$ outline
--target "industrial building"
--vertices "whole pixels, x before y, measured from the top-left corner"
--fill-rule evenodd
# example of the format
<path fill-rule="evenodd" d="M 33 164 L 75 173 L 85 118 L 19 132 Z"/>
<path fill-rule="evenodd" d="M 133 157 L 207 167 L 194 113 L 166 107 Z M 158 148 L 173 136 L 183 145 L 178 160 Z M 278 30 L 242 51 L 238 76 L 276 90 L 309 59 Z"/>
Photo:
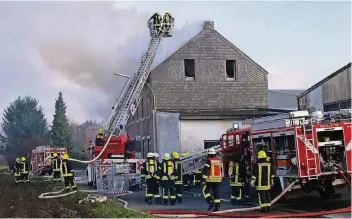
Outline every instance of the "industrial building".
<path fill-rule="evenodd" d="M 327 77 L 317 83 L 310 88 L 298 95 L 298 105 L 300 110 L 307 110 L 311 112 L 316 111 L 335 111 L 341 109 L 351 109 L 351 63 L 348 64 L 339 69 Z"/>
<path fill-rule="evenodd" d="M 195 153 L 219 143 L 220 136 L 236 122 L 242 127 L 241 121 L 248 118 L 267 116 L 272 113 L 269 109 L 268 96 L 278 95 L 285 99 L 285 95 L 290 97 L 294 101 L 287 106 L 283 106 L 275 100 L 270 101 L 277 105 L 273 108 L 280 109 L 296 107 L 296 95 L 288 94 L 284 92 L 268 92 L 268 72 L 215 30 L 213 21 L 204 21 L 203 30 L 151 71 L 150 75 L 142 92 L 140 102 L 136 113 L 130 117 L 127 127 L 131 135 L 142 140 L 142 149 L 141 153 L 145 156 L 148 151 L 156 151 L 161 154 L 165 152 L 176 151 Z"/>

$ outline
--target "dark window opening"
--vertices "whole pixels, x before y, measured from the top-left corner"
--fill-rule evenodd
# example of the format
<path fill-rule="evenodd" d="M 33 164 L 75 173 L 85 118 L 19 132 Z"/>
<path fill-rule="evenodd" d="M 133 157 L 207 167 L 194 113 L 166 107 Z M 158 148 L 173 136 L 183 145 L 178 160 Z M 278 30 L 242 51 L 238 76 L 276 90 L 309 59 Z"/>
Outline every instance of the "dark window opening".
<path fill-rule="evenodd" d="M 194 79 L 195 75 L 195 63 L 194 59 L 185 59 L 184 61 L 185 77 L 193 77 Z"/>
<path fill-rule="evenodd" d="M 226 60 L 226 73 L 228 78 L 234 78 L 236 81 L 236 61 L 234 60 Z"/>
<path fill-rule="evenodd" d="M 144 110 L 143 97 L 141 100 L 141 117 L 144 118 Z"/>
<path fill-rule="evenodd" d="M 204 140 L 204 149 L 207 149 L 215 146 L 220 145 L 220 140 Z"/>

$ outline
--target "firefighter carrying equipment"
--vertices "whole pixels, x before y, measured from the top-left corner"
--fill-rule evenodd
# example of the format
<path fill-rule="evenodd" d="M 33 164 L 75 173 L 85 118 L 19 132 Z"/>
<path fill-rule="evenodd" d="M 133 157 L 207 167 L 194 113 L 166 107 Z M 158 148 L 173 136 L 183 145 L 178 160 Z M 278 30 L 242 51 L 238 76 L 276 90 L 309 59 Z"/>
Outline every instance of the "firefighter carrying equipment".
<path fill-rule="evenodd" d="M 52 159 L 53 175 L 53 180 L 54 182 L 59 181 L 61 181 L 61 174 L 60 169 L 61 163 L 61 159 L 59 158 L 58 157 L 56 153 L 54 153 L 54 158 Z"/>
<path fill-rule="evenodd" d="M 231 198 L 231 204 L 233 205 L 237 204 L 241 204 L 242 198 L 243 188 L 243 184 L 245 176 L 245 169 L 242 163 L 238 160 L 236 161 L 238 162 L 230 161 L 229 164 L 229 168 L 228 175 L 230 176 Z"/>
<path fill-rule="evenodd" d="M 258 193 L 258 199 L 260 207 L 263 212 L 270 211 L 271 209 L 271 199 L 270 192 L 273 180 L 275 176 L 273 173 L 274 173 L 273 168 L 270 162 L 266 159 L 266 155 L 265 152 L 264 151 L 260 151 L 259 153 L 258 151 L 258 158 L 261 157 L 254 166 L 251 184 L 256 186 L 256 189 Z"/>
<path fill-rule="evenodd" d="M 178 203 L 182 203 L 182 186 L 183 182 L 182 169 L 182 163 L 177 152 L 173 152 L 172 155 L 175 168 L 174 179 L 175 187 L 175 191 Z"/>
<path fill-rule="evenodd" d="M 170 160 L 170 155 L 166 152 L 163 157 L 163 160 L 161 164 L 161 168 L 160 175 L 162 188 L 163 198 L 163 205 L 167 205 L 170 198 L 170 203 L 171 205 L 175 205 L 176 201 L 175 188 L 175 182 L 174 184 L 175 176 L 175 169 L 174 162 Z"/>
<path fill-rule="evenodd" d="M 158 189 L 158 181 L 160 178 L 158 175 L 159 170 L 160 172 L 160 167 L 155 159 L 153 155 L 155 154 L 149 152 L 147 156 L 149 156 L 145 162 L 143 163 L 141 173 L 141 178 L 146 180 L 146 184 L 147 184 L 146 190 L 145 201 L 150 205 L 152 204 L 153 196 L 157 205 L 161 203 L 160 198 L 160 193 Z"/>
<path fill-rule="evenodd" d="M 69 157 L 68 154 L 65 153 L 63 156 L 62 165 L 61 164 L 62 169 L 61 171 L 63 175 L 64 179 L 65 188 L 66 192 L 70 192 L 70 184 L 71 186 L 73 191 L 76 191 L 77 189 L 76 182 L 75 184 L 74 177 L 74 171 L 71 164 L 68 160 Z"/>
<path fill-rule="evenodd" d="M 213 211 L 215 212 L 220 210 L 220 187 L 222 179 L 222 164 L 220 160 L 216 157 L 216 153 L 213 153 L 213 151 L 209 149 L 208 153 L 209 157 L 205 165 L 204 164 L 203 175 L 203 180 L 205 181 L 205 185 L 202 191 L 205 199 L 209 205 L 208 210 L 214 209 Z M 210 188 L 211 189 L 213 193 L 212 197 L 210 193 Z M 214 152 L 216 151 L 213 148 Z"/>

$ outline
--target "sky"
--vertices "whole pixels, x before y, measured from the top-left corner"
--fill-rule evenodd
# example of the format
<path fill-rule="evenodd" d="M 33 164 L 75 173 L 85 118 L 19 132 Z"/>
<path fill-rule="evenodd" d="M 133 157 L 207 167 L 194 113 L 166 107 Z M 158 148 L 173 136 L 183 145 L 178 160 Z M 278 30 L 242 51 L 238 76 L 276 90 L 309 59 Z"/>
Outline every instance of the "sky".
<path fill-rule="evenodd" d="M 126 79 L 114 76 L 114 71 L 131 75 L 147 44 L 149 37 L 146 22 L 153 12 L 170 12 L 175 18 L 175 26 L 174 37 L 163 41 L 153 66 L 158 64 L 200 31 L 204 20 L 211 20 L 215 22 L 215 29 L 269 72 L 269 89 L 306 89 L 351 61 L 351 2 L 346 2 L 267 1 L 253 2 L 249 1 L 223 2 L 162 2 L 0 2 L 0 91 L 2 95 L 0 99 L 0 120 L 5 107 L 19 96 L 29 95 L 38 99 L 49 121 L 53 119 L 55 99 L 61 91 L 67 104 L 67 115 L 76 122 L 82 122 L 87 119 L 100 120 L 107 118 Z"/>

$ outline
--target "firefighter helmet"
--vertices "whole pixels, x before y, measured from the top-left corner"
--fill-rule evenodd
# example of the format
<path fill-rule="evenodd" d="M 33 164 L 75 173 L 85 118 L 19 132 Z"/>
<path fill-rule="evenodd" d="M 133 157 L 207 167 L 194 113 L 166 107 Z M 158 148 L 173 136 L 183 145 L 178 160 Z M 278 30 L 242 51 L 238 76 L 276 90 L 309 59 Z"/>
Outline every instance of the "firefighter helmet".
<path fill-rule="evenodd" d="M 55 151 L 55 153 L 53 153 L 53 157 L 58 157 L 58 155 Z"/>
<path fill-rule="evenodd" d="M 154 157 L 157 158 L 159 157 L 159 154 L 158 153 L 154 153 Z"/>
<path fill-rule="evenodd" d="M 23 157 L 22 156 L 21 161 L 26 161 L 26 159 L 27 158 Z"/>
<path fill-rule="evenodd" d="M 169 153 L 165 153 L 163 156 L 163 160 L 170 160 L 170 154 Z"/>
<path fill-rule="evenodd" d="M 16 158 L 16 161 L 20 161 L 20 158 Z"/>
<path fill-rule="evenodd" d="M 265 151 L 262 150 L 258 152 L 258 159 L 267 158 L 267 156 L 265 152 Z"/>
<path fill-rule="evenodd" d="M 147 158 L 153 158 L 154 156 L 154 154 L 150 152 L 147 154 Z"/>
<path fill-rule="evenodd" d="M 101 128 L 99 130 L 98 128 L 97 134 L 100 135 L 104 135 L 104 130 L 105 129 Z"/>
<path fill-rule="evenodd" d="M 210 148 L 208 151 L 208 155 L 215 155 L 216 153 L 216 152 L 214 148 Z"/>
<path fill-rule="evenodd" d="M 62 158 L 62 159 L 67 160 L 69 157 L 67 153 L 65 153 Z"/>
<path fill-rule="evenodd" d="M 173 152 L 172 155 L 173 158 L 178 159 L 179 159 L 179 153 L 177 152 Z"/>

